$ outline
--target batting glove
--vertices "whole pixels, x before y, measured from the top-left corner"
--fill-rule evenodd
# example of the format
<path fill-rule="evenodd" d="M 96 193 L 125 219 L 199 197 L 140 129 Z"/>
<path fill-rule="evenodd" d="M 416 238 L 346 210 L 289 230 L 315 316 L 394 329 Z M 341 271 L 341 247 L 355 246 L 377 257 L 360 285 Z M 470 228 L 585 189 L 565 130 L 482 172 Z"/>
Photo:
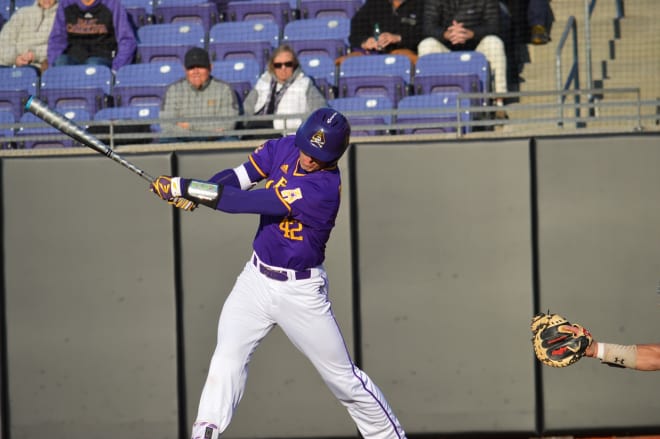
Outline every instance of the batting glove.
<path fill-rule="evenodd" d="M 192 201 L 179 197 L 175 197 L 167 202 L 177 208 L 181 209 L 185 211 L 191 211 L 195 210 L 198 206 L 198 204 Z"/>
<path fill-rule="evenodd" d="M 168 201 L 173 199 L 182 195 L 179 185 L 180 185 L 180 178 L 176 177 L 164 176 L 159 176 L 152 182 L 150 186 L 150 190 L 163 200 Z"/>

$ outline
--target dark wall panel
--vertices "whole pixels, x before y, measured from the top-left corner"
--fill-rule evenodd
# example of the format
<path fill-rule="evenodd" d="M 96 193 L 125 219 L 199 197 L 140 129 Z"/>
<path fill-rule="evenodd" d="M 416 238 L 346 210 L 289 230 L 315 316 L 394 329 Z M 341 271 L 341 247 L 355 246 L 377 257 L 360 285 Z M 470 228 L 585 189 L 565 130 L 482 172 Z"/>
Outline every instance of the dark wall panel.
<path fill-rule="evenodd" d="M 538 141 L 538 181 L 541 308 L 559 312 L 589 328 L 598 340 L 620 344 L 660 342 L 660 298 L 657 292 L 660 277 L 660 185 L 658 136 L 614 136 L 606 138 L 542 139 Z M 543 368 L 544 397 L 547 429 L 634 427 L 660 427 L 660 374 L 609 368 L 590 358 L 567 369 L 557 370 Z"/>
<path fill-rule="evenodd" d="M 533 431 L 535 419 L 534 409 L 533 366 L 527 329 L 532 306 L 528 141 L 505 142 L 421 143 L 401 145 L 375 144 L 358 146 L 356 167 L 359 211 L 359 248 L 364 368 L 384 391 L 408 432 Z M 488 358 L 498 358 L 496 366 Z"/>
<path fill-rule="evenodd" d="M 208 366 L 216 341 L 217 322 L 221 308 L 236 279 L 252 252 L 252 242 L 258 223 L 258 215 L 230 215 L 203 207 L 191 213 L 181 215 L 182 241 L 183 299 L 186 363 L 188 424 L 194 423 L 200 393 L 208 371 Z M 222 438 L 349 436 L 355 435 L 355 427 L 343 406 L 339 405 L 306 358 L 295 349 L 279 328 L 275 328 L 258 348 L 252 360 L 246 391 L 232 423 Z M 328 244 L 326 266 L 330 280 L 333 308 L 350 349 L 353 349 L 351 269 L 349 223 L 348 176 L 344 160 L 341 164 L 344 184 L 342 203 L 337 224 Z M 251 150 L 242 151 L 199 153 L 179 153 L 179 174 L 197 178 L 209 178 L 217 171 L 236 166 L 246 161 Z"/>
<path fill-rule="evenodd" d="M 45 158 L 3 159 L 2 185 L 4 198 L 6 311 L 7 320 L 10 432 L 13 439 L 47 437 L 57 439 L 92 437 L 102 439 L 176 438 L 178 417 L 176 386 L 175 314 L 172 276 L 173 258 L 171 234 L 172 217 L 162 203 L 149 193 L 145 182 L 125 169 L 101 157 L 73 157 Z M 130 158 L 147 170 L 169 169 L 168 155 Z"/>

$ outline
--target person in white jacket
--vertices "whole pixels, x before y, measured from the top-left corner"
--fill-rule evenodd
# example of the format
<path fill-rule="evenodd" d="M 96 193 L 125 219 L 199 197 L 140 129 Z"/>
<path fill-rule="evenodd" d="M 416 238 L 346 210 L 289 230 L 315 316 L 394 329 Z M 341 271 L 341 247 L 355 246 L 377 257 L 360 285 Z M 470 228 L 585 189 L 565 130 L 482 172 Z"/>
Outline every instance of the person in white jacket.
<path fill-rule="evenodd" d="M 15 12 L 3 27 L 0 33 L 0 65 L 22 67 L 20 66 L 32 65 L 42 72 L 48 67 L 47 58 L 47 46 L 57 7 L 57 0 L 36 0 L 33 5 L 22 7 Z"/>
<path fill-rule="evenodd" d="M 272 123 L 268 120 L 250 121 L 245 128 L 272 128 L 285 131 L 282 134 L 291 134 L 295 132 L 305 118 L 315 110 L 327 106 L 326 100 L 314 83 L 312 79 L 304 74 L 294 50 L 289 45 L 283 44 L 274 51 L 269 60 L 267 70 L 262 74 L 253 88 L 244 99 L 243 106 L 245 115 L 297 115 L 297 117 L 283 118 L 275 118 Z"/>

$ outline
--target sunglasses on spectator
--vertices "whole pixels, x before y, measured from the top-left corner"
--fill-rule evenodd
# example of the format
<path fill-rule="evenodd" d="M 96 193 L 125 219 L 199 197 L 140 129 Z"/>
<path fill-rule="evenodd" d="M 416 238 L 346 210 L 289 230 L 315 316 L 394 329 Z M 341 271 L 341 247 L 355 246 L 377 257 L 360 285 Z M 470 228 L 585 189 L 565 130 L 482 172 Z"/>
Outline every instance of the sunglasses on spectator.
<path fill-rule="evenodd" d="M 292 61 L 289 61 L 285 62 L 274 62 L 273 64 L 274 68 L 279 69 L 283 67 L 291 68 L 294 66 L 294 62 Z"/>

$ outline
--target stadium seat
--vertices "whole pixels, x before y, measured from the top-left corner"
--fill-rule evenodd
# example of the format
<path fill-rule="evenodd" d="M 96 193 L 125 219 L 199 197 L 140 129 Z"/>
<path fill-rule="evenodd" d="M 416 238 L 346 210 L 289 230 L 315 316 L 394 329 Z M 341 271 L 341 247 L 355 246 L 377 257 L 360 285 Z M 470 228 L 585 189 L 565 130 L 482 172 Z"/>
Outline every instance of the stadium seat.
<path fill-rule="evenodd" d="M 406 128 L 398 130 L 402 134 L 435 133 L 442 133 L 457 132 L 457 128 L 460 123 L 462 133 L 470 131 L 470 127 L 463 126 L 470 122 L 471 116 L 469 110 L 458 110 L 458 93 L 452 92 L 442 94 L 438 93 L 423 95 L 415 95 L 402 98 L 399 102 L 397 107 L 398 113 L 396 120 L 396 124 L 427 124 L 431 123 L 439 125 L 434 127 Z M 463 99 L 460 103 L 462 108 L 468 108 L 470 104 L 469 99 Z"/>
<path fill-rule="evenodd" d="M 308 76 L 312 78 L 319 89 L 326 99 L 331 99 L 336 97 L 336 67 L 334 59 L 324 54 L 318 54 L 316 55 L 301 55 L 299 58 L 303 72 Z"/>
<path fill-rule="evenodd" d="M 0 149 L 7 149 L 11 147 L 11 143 L 6 139 L 14 136 L 14 130 L 11 126 L 3 127 L 1 125 L 10 125 L 15 123 L 16 119 L 14 115 L 13 111 L 9 111 L 0 109 Z"/>
<path fill-rule="evenodd" d="M 165 23 L 139 27 L 137 34 L 138 38 L 137 53 L 137 61 L 141 63 L 164 62 L 169 62 L 178 61 L 183 65 L 185 54 L 191 47 L 205 47 L 206 33 L 203 26 L 199 23 Z"/>
<path fill-rule="evenodd" d="M 338 81 L 339 97 L 362 96 L 387 96 L 396 106 L 401 98 L 408 95 L 408 88 L 411 76 L 411 63 L 408 57 L 401 55 L 382 54 L 384 55 L 372 55 L 348 57 L 341 63 Z"/>
<path fill-rule="evenodd" d="M 39 97 L 51 107 L 63 109 L 82 108 L 92 115 L 110 104 L 113 76 L 111 69 L 102 65 L 71 65 L 50 67 L 42 74 Z"/>
<path fill-rule="evenodd" d="M 17 144 L 19 148 L 31 149 L 44 148 L 56 148 L 81 146 L 71 138 L 65 135 L 55 128 L 47 124 L 33 114 L 28 112 L 23 114 L 20 119 L 21 126 L 16 134 L 19 137 L 32 137 L 24 140 L 17 138 Z M 86 128 L 91 118 L 90 114 L 84 109 L 68 109 L 61 112 L 66 118 L 73 120 L 79 125 Z"/>
<path fill-rule="evenodd" d="M 164 63 L 132 64 L 124 66 L 117 71 L 115 79 L 115 85 L 113 91 L 116 106 L 144 106 L 161 108 L 162 103 L 168 86 L 174 82 L 179 80 L 185 78 L 185 71 L 183 67 L 179 62 L 173 63 Z"/>
<path fill-rule="evenodd" d="M 347 118 L 352 126 L 351 135 L 356 136 L 370 136 L 387 134 L 388 130 L 387 126 L 391 124 L 392 116 L 386 112 L 393 110 L 393 104 L 388 97 L 375 97 L 356 96 L 352 97 L 335 98 L 328 101 L 329 106 L 343 113 Z M 369 128 L 360 128 L 367 125 L 374 125 L 381 126 L 381 129 Z"/>
<path fill-rule="evenodd" d="M 5 22 L 10 20 L 9 19 L 14 12 L 22 7 L 27 6 L 33 5 L 35 3 L 34 0 L 14 0 L 12 9 L 10 0 L 0 0 L 0 15 L 2 15 L 5 20 Z"/>
<path fill-rule="evenodd" d="M 207 0 L 154 0 L 153 11 L 154 22 L 157 24 L 168 23 L 198 23 L 202 25 L 207 34 L 211 27 L 219 21 L 217 4 Z"/>
<path fill-rule="evenodd" d="M 490 91 L 490 74 L 489 63 L 482 53 L 474 51 L 457 51 L 453 52 L 428 54 L 419 57 L 415 69 L 414 82 L 415 94 L 421 94 L 455 92 L 474 93 Z M 473 105 L 485 105 L 486 99 L 472 98 Z"/>
<path fill-rule="evenodd" d="M 293 21 L 285 26 L 283 33 L 283 42 L 289 44 L 299 56 L 304 55 L 324 54 L 332 58 L 336 58 L 345 54 L 349 45 L 348 40 L 350 32 L 350 19 L 338 17 L 332 17 L 328 18 L 313 18 Z"/>
<path fill-rule="evenodd" d="M 208 49 L 212 60 L 219 61 L 254 59 L 258 63 L 260 70 L 264 70 L 272 50 L 279 45 L 279 29 L 276 23 L 266 20 L 249 20 L 241 22 L 224 22 L 214 25 L 209 32 L 209 40 Z"/>
<path fill-rule="evenodd" d="M 112 134 L 132 134 L 151 133 L 159 131 L 157 121 L 160 111 L 158 107 L 133 107 L 129 106 L 127 107 L 113 107 L 102 109 L 94 115 L 94 122 L 99 123 L 105 122 L 107 124 L 98 124 L 89 127 L 88 131 L 98 136 L 101 140 L 106 141 L 105 137 L 110 134 L 110 122 L 117 121 L 138 121 L 143 122 L 138 124 L 122 125 L 112 125 Z M 150 143 L 154 140 L 150 136 L 145 137 L 134 137 L 126 139 L 117 139 L 113 140 L 114 145 Z"/>
<path fill-rule="evenodd" d="M 212 63 L 212 75 L 216 78 L 224 81 L 230 84 L 235 91 L 241 102 L 242 102 L 256 83 L 262 71 L 260 67 L 256 61 L 250 58 L 243 60 L 236 60 L 216 61 Z"/>
<path fill-rule="evenodd" d="M 300 0 L 300 13 L 301 19 L 341 17 L 351 19 L 359 7 L 355 0 Z"/>
<path fill-rule="evenodd" d="M 19 120 L 24 111 L 24 105 L 30 95 L 38 95 L 39 78 L 36 70 L 30 67 L 13 67 L 11 68 L 0 68 L 0 110 L 5 110 L 13 112 L 15 120 Z"/>
<path fill-rule="evenodd" d="M 291 9 L 289 0 L 251 0 L 247 1 L 229 1 L 227 4 L 226 21 L 269 20 L 276 23 L 280 31 L 292 20 Z"/>
<path fill-rule="evenodd" d="M 127 12 L 135 30 L 145 25 L 153 23 L 153 4 L 152 0 L 121 0 L 121 4 L 123 5 Z"/>

